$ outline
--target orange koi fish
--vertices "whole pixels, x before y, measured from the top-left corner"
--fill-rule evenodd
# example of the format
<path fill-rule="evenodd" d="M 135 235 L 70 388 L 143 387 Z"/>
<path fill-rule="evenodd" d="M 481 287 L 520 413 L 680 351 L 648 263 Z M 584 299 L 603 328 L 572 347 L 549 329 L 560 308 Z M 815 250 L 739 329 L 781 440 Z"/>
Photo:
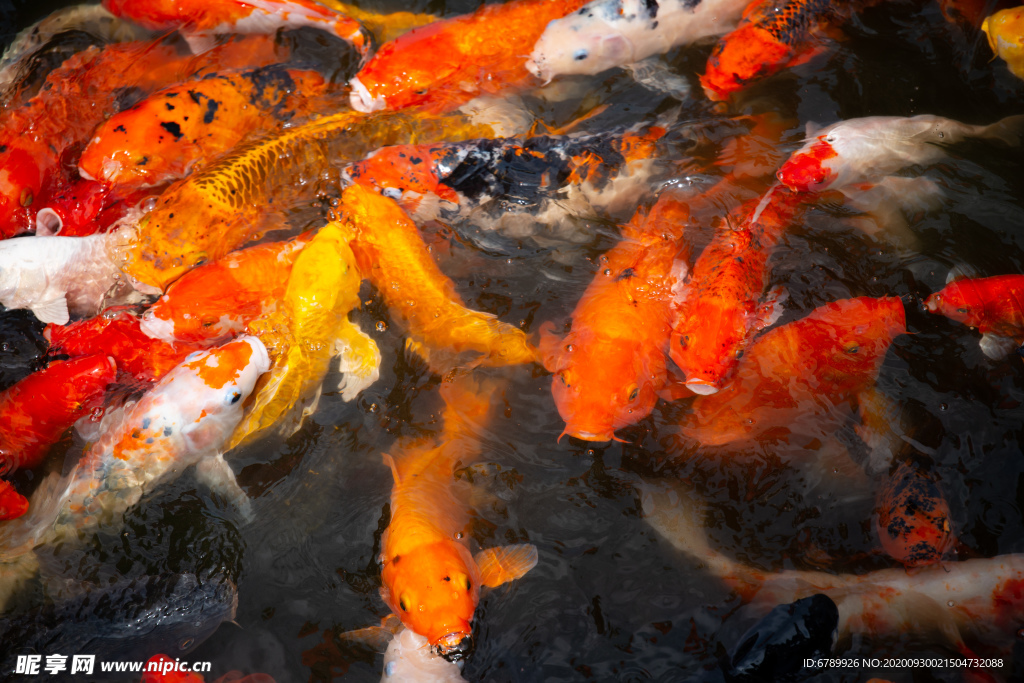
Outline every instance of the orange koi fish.
<path fill-rule="evenodd" d="M 995 13 L 985 18 L 981 25 L 981 29 L 985 32 L 990 46 L 994 54 L 1005 61 L 1010 71 L 1019 78 L 1024 79 L 1024 7 L 1013 7 Z"/>
<path fill-rule="evenodd" d="M 696 394 L 709 394 L 717 391 L 736 365 L 751 334 L 770 323 L 775 311 L 774 301 L 758 307 L 768 276 L 766 265 L 772 249 L 786 228 L 795 221 L 802 210 L 800 197 L 776 185 L 758 203 L 750 202 L 740 207 L 738 215 L 743 217 L 739 227 L 722 225 L 697 260 L 679 308 L 670 343 L 670 355 L 686 377 L 686 386 Z"/>
<path fill-rule="evenodd" d="M 441 390 L 446 404 L 443 431 L 437 440 L 404 443 L 383 457 L 395 477 L 390 504 L 391 520 L 382 538 L 382 598 L 407 628 L 427 638 L 434 651 L 452 662 L 464 658 L 472 648 L 471 624 L 482 586 L 494 587 L 521 577 L 536 565 L 538 557 L 536 546 L 524 544 L 488 549 L 473 555 L 461 540 L 468 517 L 466 504 L 458 499 L 453 488 L 454 468 L 473 463 L 480 455 L 481 445 L 472 425 L 483 423 L 489 410 L 491 387 L 470 388 L 464 379 L 461 384 L 446 383 Z"/>
<path fill-rule="evenodd" d="M 33 468 L 40 464 L 50 448 L 79 418 L 101 405 L 106 389 L 115 380 L 117 370 L 114 360 L 103 353 L 52 364 L 40 371 L 34 373 L 0 393 L 0 473 L 7 473 L 19 468 Z"/>
<path fill-rule="evenodd" d="M 746 9 L 737 28 L 720 39 L 708 60 L 705 74 L 699 77 L 706 94 L 711 100 L 727 100 L 736 92 L 758 80 L 774 74 L 783 69 L 805 63 L 823 51 L 821 39 L 829 28 L 844 21 L 859 3 L 846 1 L 834 2 L 827 0 L 754 0 Z"/>
<path fill-rule="evenodd" d="M 147 336 L 140 328 L 140 320 L 129 307 L 113 307 L 92 318 L 62 326 L 51 324 L 44 329 L 44 337 L 50 342 L 49 355 L 66 355 L 76 358 L 98 353 L 108 355 L 116 361 L 118 369 L 133 376 L 139 382 L 151 383 L 157 381 L 180 363 L 189 354 L 201 348 L 198 344 L 172 344 Z"/>
<path fill-rule="evenodd" d="M 328 85 L 319 73 L 272 66 L 243 72 L 210 74 L 201 80 L 179 84 L 155 93 L 136 105 L 115 115 L 99 126 L 79 160 L 79 174 L 84 178 L 117 185 L 121 191 L 163 184 L 180 178 L 234 147 L 246 136 L 265 132 L 306 113 L 309 100 L 325 92 Z"/>
<path fill-rule="evenodd" d="M 194 269 L 172 284 L 163 295 L 142 315 L 141 330 L 150 337 L 168 342 L 181 342 L 208 344 L 242 333 L 248 324 L 265 313 L 283 297 L 290 272 L 297 256 L 314 235 L 309 232 L 287 241 L 263 244 L 233 252 L 214 262 Z"/>
<path fill-rule="evenodd" d="M 866 403 L 869 410 L 874 409 L 874 383 L 886 353 L 894 337 L 906 333 L 903 303 L 896 296 L 877 299 L 863 297 L 824 304 L 804 318 L 768 331 L 748 347 L 738 367 L 735 378 L 716 394 L 696 398 L 682 432 L 706 445 L 720 445 L 739 440 L 756 438 L 767 433 L 788 434 L 804 421 L 834 418 L 837 413 Z"/>
<path fill-rule="evenodd" d="M 553 334 L 551 322 L 542 327 L 540 350 L 546 368 L 553 373 L 552 391 L 558 411 L 567 424 L 563 433 L 581 439 L 595 441 L 613 440 L 615 430 L 640 421 L 651 412 L 667 380 L 666 353 L 671 332 L 674 292 L 681 286 L 688 270 L 691 246 L 683 234 L 689 219 L 688 205 L 671 193 L 664 193 L 648 213 L 641 209 L 623 229 L 623 239 L 600 259 L 599 270 L 572 313 L 572 331 L 562 339 Z"/>
<path fill-rule="evenodd" d="M 985 278 L 957 280 L 949 284 L 942 290 L 929 296 L 924 303 L 928 311 L 941 314 L 956 321 L 976 328 L 982 333 L 981 348 L 990 358 L 1001 358 L 1024 343 L 1024 275 L 1005 275 Z"/>
<path fill-rule="evenodd" d="M 434 112 L 449 111 L 482 94 L 495 94 L 530 85 L 536 78 L 525 68 L 529 53 L 549 22 L 573 12 L 584 4 L 584 0 L 512 0 L 506 3 L 484 5 L 474 13 L 442 20 L 413 30 L 384 45 L 351 81 L 351 105 L 355 110 L 367 113 L 384 109 L 395 110 L 421 105 Z"/>
<path fill-rule="evenodd" d="M 132 103 L 131 99 L 212 68 L 250 68 L 280 61 L 282 56 L 272 38 L 256 37 L 230 41 L 200 57 L 181 57 L 172 43 L 134 42 L 108 45 L 104 49 L 90 48 L 75 55 L 50 74 L 43 89 L 25 105 L 7 111 L 0 125 L 0 235 L 8 237 L 33 228 L 35 214 L 67 180 L 62 169 L 78 143 L 86 142 L 97 124 L 105 118 Z"/>
<path fill-rule="evenodd" d="M 493 315 L 466 308 L 455 290 L 454 283 L 440 271 L 409 216 L 394 202 L 359 185 L 352 185 L 343 192 L 342 209 L 356 236 L 351 244 L 361 271 L 379 291 L 393 316 L 397 318 L 409 335 L 408 347 L 423 357 L 433 372 L 443 374 L 457 364 L 462 353 L 474 353 L 478 355 L 471 365 L 499 366 L 533 362 L 536 357 L 522 330 L 500 321 Z"/>
<path fill-rule="evenodd" d="M 369 48 L 369 41 L 359 22 L 309 0 L 103 0 L 103 6 L 116 16 L 132 20 L 148 29 L 160 32 L 177 29 L 197 54 L 213 48 L 216 34 L 274 34 L 279 28 L 298 28 L 306 26 L 325 30 L 350 43 L 360 54 L 365 55 Z"/>
<path fill-rule="evenodd" d="M 387 114 L 368 117 L 351 111 L 341 111 L 283 131 L 271 138 L 247 143 L 164 191 L 153 210 L 139 220 L 139 238 L 129 252 L 125 272 L 135 280 L 136 287 L 148 293 L 162 293 L 170 283 L 195 266 L 218 259 L 275 226 L 288 202 L 315 191 L 316 184 L 308 180 L 339 163 L 364 157 L 373 148 L 404 142 L 487 135 L 490 126 L 471 125 L 461 116 L 425 117 L 421 114 Z"/>
<path fill-rule="evenodd" d="M 874 524 L 884 551 L 909 568 L 924 566 L 938 562 L 955 546 L 956 538 L 950 522 L 951 517 L 948 503 L 935 481 L 919 468 L 904 461 L 896 469 L 878 491 L 874 516 Z"/>

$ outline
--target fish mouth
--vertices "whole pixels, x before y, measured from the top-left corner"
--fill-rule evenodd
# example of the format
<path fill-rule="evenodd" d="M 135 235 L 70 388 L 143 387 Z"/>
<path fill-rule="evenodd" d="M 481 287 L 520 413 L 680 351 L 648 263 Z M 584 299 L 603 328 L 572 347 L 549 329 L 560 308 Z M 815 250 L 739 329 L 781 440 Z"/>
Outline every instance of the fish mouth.
<path fill-rule="evenodd" d="M 350 80 L 351 91 L 350 96 L 350 105 L 355 110 L 365 114 L 369 114 L 385 108 L 385 97 L 374 98 L 357 77 Z"/>
<path fill-rule="evenodd" d="M 178 341 L 174 334 L 174 321 L 162 319 L 157 317 L 151 309 L 144 312 L 140 319 L 140 330 L 148 337 L 171 343 Z"/>
<path fill-rule="evenodd" d="M 546 71 L 542 60 L 531 58 L 525 64 L 525 68 L 535 76 L 544 82 L 542 84 L 547 85 L 551 80 L 551 74 Z"/>
<path fill-rule="evenodd" d="M 56 211 L 49 207 L 45 207 L 38 212 L 36 216 L 36 236 L 55 236 L 59 234 L 63 226 L 63 219 Z"/>
<path fill-rule="evenodd" d="M 450 662 L 458 663 L 464 660 L 474 650 L 474 643 L 471 634 L 460 632 L 455 632 L 442 637 L 433 648 L 436 654 Z"/>
<path fill-rule="evenodd" d="M 694 393 L 700 395 L 710 395 L 718 392 L 719 388 L 709 381 L 700 379 L 693 379 L 685 382 L 685 386 Z"/>

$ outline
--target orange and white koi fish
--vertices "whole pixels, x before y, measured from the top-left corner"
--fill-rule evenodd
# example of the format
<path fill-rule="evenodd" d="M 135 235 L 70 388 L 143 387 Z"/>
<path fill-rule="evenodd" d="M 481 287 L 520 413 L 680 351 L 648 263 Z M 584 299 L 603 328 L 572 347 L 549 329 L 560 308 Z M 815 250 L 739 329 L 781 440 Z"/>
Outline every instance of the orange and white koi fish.
<path fill-rule="evenodd" d="M 771 323 L 778 311 L 773 300 L 758 307 L 768 279 L 767 261 L 773 248 L 783 233 L 797 218 L 802 209 L 803 198 L 776 185 L 760 201 L 743 204 L 735 215 L 741 222 L 738 227 L 722 225 L 695 263 L 689 284 L 682 295 L 670 343 L 670 356 L 686 377 L 686 387 L 697 394 L 710 394 L 718 391 L 735 367 L 751 335 Z"/>
<path fill-rule="evenodd" d="M 830 28 L 846 20 L 863 2 L 831 2 L 827 0 L 755 0 L 743 11 L 743 17 L 736 29 L 720 39 L 709 57 L 705 73 L 700 80 L 706 94 L 711 100 L 727 100 L 734 94 L 756 81 L 774 74 L 783 69 L 805 63 L 825 50 L 822 39 Z"/>
<path fill-rule="evenodd" d="M 454 283 L 438 268 L 411 219 L 395 202 L 359 185 L 352 185 L 343 192 L 342 210 L 355 235 L 351 245 L 361 271 L 380 292 L 390 311 L 409 335 L 408 347 L 424 358 L 433 372 L 443 374 L 464 361 L 464 354 L 473 354 L 470 365 L 500 366 L 534 362 L 536 356 L 523 331 L 499 320 L 493 315 L 466 308 L 455 290 Z"/>
<path fill-rule="evenodd" d="M 142 314 L 141 330 L 150 337 L 168 342 L 182 342 L 210 344 L 242 333 L 250 322 L 270 311 L 284 295 L 289 275 L 296 258 L 313 237 L 312 233 L 305 233 L 291 240 L 263 244 L 232 252 L 218 260 L 190 271 L 170 286 L 164 295 Z"/>
<path fill-rule="evenodd" d="M 772 433 L 776 435 L 788 434 L 805 422 L 825 420 L 832 422 L 850 407 L 866 404 L 868 409 L 874 410 L 874 383 L 886 353 L 894 337 L 905 332 L 905 315 L 901 299 L 894 297 L 876 299 L 862 297 L 824 304 L 804 318 L 768 331 L 747 347 L 733 380 L 715 395 L 698 397 L 684 424 L 682 432 L 706 445 L 719 445 Z"/>
<path fill-rule="evenodd" d="M 119 371 L 130 374 L 139 382 L 151 383 L 158 380 L 183 361 L 186 356 L 202 348 L 199 344 L 183 343 L 170 343 L 147 336 L 140 327 L 140 319 L 135 315 L 133 307 L 111 307 L 94 317 L 62 326 L 50 324 L 44 330 L 43 334 L 50 344 L 48 355 L 65 355 L 77 358 L 94 354 L 104 354 L 114 359 Z"/>
<path fill-rule="evenodd" d="M 85 237 L 50 237 L 30 236 L 0 241 L 0 302 L 7 308 L 28 308 L 44 323 L 66 324 L 71 315 L 94 315 L 99 311 L 107 293 L 121 281 L 119 255 L 128 245 L 132 235 L 131 229 L 122 229 L 115 232 Z"/>
<path fill-rule="evenodd" d="M 328 85 L 319 73 L 272 66 L 259 69 L 211 74 L 200 80 L 178 84 L 154 93 L 134 106 L 113 116 L 99 126 L 79 159 L 79 174 L 84 178 L 118 186 L 120 191 L 160 185 L 180 178 L 234 147 L 247 136 L 271 130 L 295 117 L 308 113 L 307 103 L 327 89 Z"/>
<path fill-rule="evenodd" d="M 461 538 L 468 519 L 467 505 L 455 495 L 453 476 L 456 467 L 473 463 L 480 455 L 482 445 L 473 427 L 484 422 L 489 411 L 492 387 L 472 387 L 465 378 L 460 384 L 448 383 L 441 390 L 446 403 L 443 431 L 436 440 L 404 442 L 383 457 L 395 477 L 390 504 L 391 520 L 382 538 L 382 598 L 407 628 L 426 638 L 435 652 L 452 661 L 464 658 L 472 648 L 472 621 L 482 586 L 494 587 L 521 577 L 538 563 L 537 547 L 526 544 L 487 549 L 473 556 Z"/>
<path fill-rule="evenodd" d="M 682 285 L 688 271 L 691 246 L 683 234 L 689 218 L 688 205 L 667 191 L 648 212 L 641 209 L 623 229 L 623 239 L 599 260 L 599 270 L 572 313 L 572 330 L 562 339 L 553 334 L 551 322 L 542 327 L 540 350 L 546 368 L 553 373 L 552 391 L 558 411 L 567 424 L 563 433 L 581 439 L 595 441 L 613 440 L 615 431 L 645 418 L 651 412 L 667 380 L 666 353 L 672 327 L 674 294 Z"/>
<path fill-rule="evenodd" d="M 724 34 L 735 27 L 748 0 L 604 0 L 594 0 L 572 14 L 551 22 L 535 44 L 527 68 L 545 83 L 558 75 L 581 74 L 596 74 L 610 68 L 626 66 L 668 51 L 676 46 L 691 43 L 705 37 Z"/>
<path fill-rule="evenodd" d="M 35 560 L 31 551 L 37 544 L 76 540 L 93 534 L 98 527 L 119 527 L 124 512 L 160 484 L 174 479 L 186 468 L 195 464 L 197 476 L 248 514 L 248 500 L 222 456 L 223 447 L 241 419 L 245 399 L 252 392 L 260 375 L 270 367 L 266 349 L 256 337 L 246 336 L 209 350 L 194 353 L 157 383 L 138 401 L 106 415 L 99 438 L 91 445 L 71 472 L 61 478 L 54 474 L 33 493 L 30 513 L 0 526 L 0 592 L 6 597 L 14 586 L 12 582 L 32 571 Z"/>
<path fill-rule="evenodd" d="M 938 562 L 954 547 L 957 539 L 952 527 L 949 505 L 935 480 L 914 464 L 904 462 L 899 465 L 878 490 L 873 521 L 882 546 L 886 553 L 909 568 L 924 566 Z"/>
<path fill-rule="evenodd" d="M 1024 79 L 1024 6 L 1002 10 L 984 19 L 981 28 L 985 33 L 993 53 L 1005 61 L 1010 71 L 1019 78 Z"/>
<path fill-rule="evenodd" d="M 584 0 L 512 0 L 501 4 L 483 5 L 474 13 L 441 20 L 413 30 L 382 46 L 351 82 L 351 108 L 366 113 L 382 110 L 397 110 L 421 105 L 431 112 L 449 111 L 480 95 L 503 93 L 530 85 L 534 80 L 526 65 L 526 56 L 549 22 L 574 11 L 584 4 Z"/>
<path fill-rule="evenodd" d="M 997 141 L 1011 147 L 1019 146 L 1024 138 L 1024 116 L 1011 116 L 987 126 L 964 124 L 953 120 L 931 115 L 921 115 L 913 117 L 868 117 L 841 121 L 812 133 L 809 126 L 808 141 L 784 163 L 777 175 L 779 181 L 794 191 L 804 192 L 846 188 L 860 183 L 873 183 L 913 165 L 925 166 L 933 164 L 947 157 L 946 147 L 969 138 Z"/>
<path fill-rule="evenodd" d="M 928 311 L 941 314 L 954 320 L 978 329 L 982 333 L 981 348 L 988 357 L 996 359 L 1001 358 L 1024 344 L 1024 275 L 1005 275 L 985 278 L 955 280 L 940 291 L 929 296 L 924 303 Z"/>
<path fill-rule="evenodd" d="M 177 29 L 197 54 L 213 48 L 216 34 L 272 34 L 281 28 L 313 27 L 327 31 L 350 43 L 360 54 L 365 55 L 371 45 L 358 21 L 309 0 L 104 0 L 102 5 L 116 16 L 132 20 L 151 30 L 160 32 Z"/>

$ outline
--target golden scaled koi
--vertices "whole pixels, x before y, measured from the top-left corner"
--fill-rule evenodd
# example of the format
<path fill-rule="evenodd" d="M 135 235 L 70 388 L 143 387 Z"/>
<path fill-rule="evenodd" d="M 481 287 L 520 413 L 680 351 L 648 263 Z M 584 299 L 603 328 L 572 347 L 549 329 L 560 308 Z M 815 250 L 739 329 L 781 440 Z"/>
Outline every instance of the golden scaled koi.
<path fill-rule="evenodd" d="M 342 207 L 346 220 L 355 232 L 352 247 L 362 271 L 382 295 L 391 313 L 409 334 L 408 347 L 423 357 L 432 371 L 442 375 L 460 363 L 462 354 L 471 352 L 479 355 L 470 365 L 500 366 L 534 362 L 537 356 L 522 330 L 500 321 L 495 316 L 466 308 L 450 279 L 443 274 L 430 255 L 412 220 L 395 202 L 357 184 L 344 190 Z"/>

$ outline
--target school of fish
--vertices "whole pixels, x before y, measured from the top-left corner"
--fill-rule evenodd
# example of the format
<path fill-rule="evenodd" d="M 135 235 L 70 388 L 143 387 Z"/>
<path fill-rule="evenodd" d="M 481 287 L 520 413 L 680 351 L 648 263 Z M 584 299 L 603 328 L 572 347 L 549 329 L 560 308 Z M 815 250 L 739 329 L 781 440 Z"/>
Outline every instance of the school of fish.
<path fill-rule="evenodd" d="M 868 13 L 902 12 L 876 0 L 505 0 L 463 14 L 387 13 L 330 0 L 107 0 L 56 12 L 18 35 L 0 58 L 0 314 L 30 319 L 43 350 L 0 389 L 0 623 L 19 648 L 0 653 L 0 679 L 29 675 L 32 656 L 55 668 L 59 648 L 91 647 L 101 659 L 140 657 L 143 683 L 271 683 L 272 648 L 214 673 L 182 667 L 180 659 L 232 618 L 262 628 L 276 616 L 224 570 L 144 572 L 104 560 L 110 540 L 166 528 L 147 508 L 176 498 L 246 537 L 293 513 L 314 531 L 335 517 L 316 496 L 288 495 L 290 481 L 331 477 L 300 461 L 331 443 L 331 472 L 345 472 L 355 506 L 381 508 L 380 521 L 345 526 L 326 546 L 360 533 L 370 569 L 334 568 L 319 601 L 296 601 L 303 653 L 282 665 L 292 679 L 329 680 L 371 660 L 385 681 L 543 680 L 475 666 L 478 658 L 540 645 L 528 634 L 500 634 L 501 615 L 534 606 L 545 630 L 565 615 L 542 615 L 548 581 L 589 581 L 584 554 L 636 552 L 580 544 L 529 525 L 533 473 L 576 467 L 564 450 L 595 459 L 594 469 L 559 485 L 607 487 L 574 500 L 573 515 L 621 495 L 638 532 L 675 561 L 679 582 L 711 581 L 731 605 L 717 634 L 692 617 L 684 649 L 720 681 L 798 681 L 822 674 L 822 661 L 871 656 L 886 638 L 947 652 L 964 680 L 1009 681 L 1022 670 L 1012 645 L 1024 634 L 1024 539 L 981 540 L 960 499 L 971 463 L 951 468 L 903 387 L 932 371 L 915 369 L 936 339 L 951 339 L 972 386 L 1021 387 L 1024 367 L 1024 254 L 1012 236 L 997 266 L 925 255 L 935 231 L 920 228 L 997 169 L 1019 168 L 1024 136 L 1024 7 L 927 0 L 935 39 L 963 62 L 984 53 L 990 73 L 972 87 L 1000 87 L 1001 111 L 975 123 L 921 111 L 843 117 L 839 111 L 785 112 L 779 92 L 821 87 L 814 74 L 863 28 Z M 872 546 L 850 553 L 849 527 L 802 524 L 779 565 L 758 561 L 740 514 L 727 514 L 737 548 L 718 548 L 710 530 L 721 490 L 765 509 L 774 482 L 791 475 L 793 500 L 806 487 L 860 506 L 859 534 Z M 836 234 L 847 240 L 871 286 L 854 285 L 858 273 L 823 273 Z M 996 185 L 976 212 L 1022 219 L 1020 192 Z M 602 681 L 623 675 L 573 659 L 576 675 Z M 578 608 L 599 625 L 616 608 L 596 598 Z M 318 572 L 302 550 L 274 564 Z M 1010 410 L 1024 424 L 1016 399 L 1005 396 L 992 410 Z M 757 619 L 737 640 L 729 631 L 750 614 Z M 635 109 L 615 99 L 622 90 L 645 104 Z M 598 460 L 621 451 L 621 469 Z M 907 264 L 895 278 L 886 258 Z M 970 232 L 958 217 L 948 231 Z"/>

